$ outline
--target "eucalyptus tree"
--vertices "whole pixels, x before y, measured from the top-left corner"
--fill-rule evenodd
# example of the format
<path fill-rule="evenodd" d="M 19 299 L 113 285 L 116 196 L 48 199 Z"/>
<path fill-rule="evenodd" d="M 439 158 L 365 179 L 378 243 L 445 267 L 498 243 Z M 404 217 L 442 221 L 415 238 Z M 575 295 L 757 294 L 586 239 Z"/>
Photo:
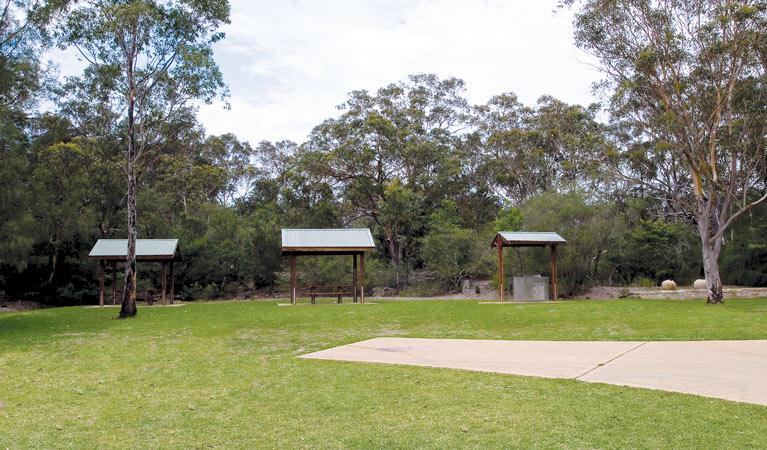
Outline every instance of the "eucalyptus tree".
<path fill-rule="evenodd" d="M 119 96 L 115 93 L 96 67 L 88 67 L 81 76 L 68 78 L 57 89 L 56 93 L 59 106 L 57 115 L 66 120 L 70 129 L 71 139 L 80 148 L 90 156 L 88 175 L 91 185 L 92 206 L 101 238 L 110 238 L 125 230 L 125 218 L 122 211 L 126 200 L 125 189 L 121 188 L 125 165 L 124 150 L 125 145 L 124 130 L 119 109 Z"/>
<path fill-rule="evenodd" d="M 75 236 L 84 232 L 93 221 L 92 216 L 95 211 L 94 191 L 90 171 L 97 166 L 88 149 L 79 146 L 74 142 L 61 142 L 55 144 L 41 146 L 35 150 L 35 162 L 30 178 L 34 201 L 32 211 L 35 217 L 45 230 L 48 239 L 44 246 L 50 256 L 50 270 L 47 282 L 53 283 L 59 264 L 61 250 L 64 245 L 75 240 Z"/>
<path fill-rule="evenodd" d="M 222 205 L 232 205 L 250 191 L 257 177 L 257 169 L 253 162 L 255 152 L 248 142 L 239 141 L 236 136 L 230 133 L 218 136 L 209 136 L 201 146 L 200 151 L 201 156 L 207 164 L 222 171 L 225 175 L 220 186 L 215 193 L 215 200 Z"/>
<path fill-rule="evenodd" d="M 610 109 L 614 118 L 627 132 L 622 135 L 617 149 L 608 155 L 612 169 L 625 179 L 657 192 L 694 216 L 700 236 L 709 303 L 720 303 L 723 299 L 718 260 L 726 232 L 740 216 L 767 199 L 767 156 L 765 152 L 767 97 L 767 4 L 761 1 L 685 0 L 564 0 L 564 5 L 578 4 L 575 38 L 577 45 L 596 56 L 606 77 L 602 85 L 611 95 Z"/>
<path fill-rule="evenodd" d="M 32 22 L 36 7 L 34 2 L 14 2 L 6 0 L 0 8 L 0 106 L 4 109 L 23 109 L 30 101 L 36 97 L 36 93 L 40 88 L 39 82 L 40 68 L 39 60 L 40 36 L 38 31 Z"/>
<path fill-rule="evenodd" d="M 175 116 L 186 111 L 185 106 L 197 98 L 209 103 L 218 93 L 225 93 L 225 86 L 219 69 L 213 58 L 212 44 L 224 37 L 217 30 L 223 23 L 228 23 L 230 9 L 227 0 L 85 0 L 71 4 L 64 19 L 58 25 L 57 34 L 60 47 L 75 47 L 88 64 L 88 70 L 97 73 L 104 87 L 114 93 L 113 111 L 119 115 L 125 139 L 126 157 L 128 228 L 128 245 L 125 288 L 120 318 L 131 317 L 136 315 L 136 297 L 135 258 L 137 208 L 136 199 L 138 162 L 146 158 L 161 137 L 162 125 Z"/>
<path fill-rule="evenodd" d="M 528 198 L 539 193 L 579 187 L 596 191 L 601 182 L 594 155 L 605 148 L 604 129 L 595 119 L 596 104 L 587 108 L 577 105 L 570 105 L 549 96 L 540 97 L 537 107 L 527 106 L 521 103 L 513 92 L 495 96 L 486 104 L 475 108 L 474 124 L 475 130 L 469 141 L 469 145 L 476 149 L 476 153 L 482 155 L 482 161 L 477 170 L 486 174 L 490 179 L 495 192 L 500 198 L 518 205 Z"/>
<path fill-rule="evenodd" d="M 532 109 L 523 105 L 513 92 L 494 96 L 487 104 L 475 108 L 475 132 L 470 140 L 472 146 L 477 149 L 477 153 L 483 155 L 480 169 L 486 173 L 496 195 L 504 200 L 517 204 L 547 187 L 548 183 L 545 172 L 539 170 L 542 166 L 542 152 L 536 142 L 541 140 L 538 133 L 528 128 L 527 123 L 533 114 Z"/>
<path fill-rule="evenodd" d="M 376 233 L 385 244 L 387 257 L 399 275 L 406 262 L 416 257 L 416 238 L 422 236 L 429 213 L 445 199 L 460 191 L 464 176 L 462 164 L 460 137 L 468 125 L 469 106 L 463 96 L 464 82 L 454 78 L 442 80 L 431 74 L 412 75 L 406 81 L 388 85 L 373 94 L 363 90 L 351 92 L 346 103 L 340 107 L 341 117 L 327 120 L 313 130 L 308 141 L 297 152 L 301 176 L 324 181 L 345 205 L 345 221 L 352 222 L 360 220 L 372 222 Z"/>
<path fill-rule="evenodd" d="M 30 192 L 27 180 L 30 169 L 27 154 L 29 139 L 27 131 L 35 105 L 45 92 L 43 86 L 47 73 L 40 61 L 40 56 L 45 44 L 45 31 L 49 19 L 60 7 L 60 1 L 7 0 L 0 3 L 0 161 L 0 259 L 0 263 L 23 269 L 35 239 L 31 224 L 34 219 L 27 206 L 31 203 Z"/>

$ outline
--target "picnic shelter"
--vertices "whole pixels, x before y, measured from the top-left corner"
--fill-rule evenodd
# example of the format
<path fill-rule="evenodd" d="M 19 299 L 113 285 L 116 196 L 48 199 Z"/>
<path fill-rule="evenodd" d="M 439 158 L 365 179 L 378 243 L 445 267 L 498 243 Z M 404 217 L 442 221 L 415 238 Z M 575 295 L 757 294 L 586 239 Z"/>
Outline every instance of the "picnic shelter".
<path fill-rule="evenodd" d="M 170 303 L 173 304 L 175 296 L 175 283 L 174 262 L 182 262 L 182 257 L 178 239 L 136 239 L 136 262 L 160 262 L 162 266 L 162 304 L 166 305 L 167 279 L 167 272 L 169 267 L 170 277 Z M 116 304 L 117 290 L 116 275 L 118 262 L 125 263 L 127 259 L 128 239 L 99 239 L 89 253 L 88 258 L 92 260 L 99 260 L 99 274 L 100 278 L 99 293 L 99 305 L 104 307 L 105 268 L 107 264 L 111 265 L 112 275 L 113 304 Z"/>
<path fill-rule="evenodd" d="M 549 246 L 551 249 L 551 292 L 553 301 L 558 299 L 557 280 L 557 267 L 556 263 L 557 253 L 557 246 L 567 244 L 566 240 L 556 233 L 552 232 L 517 232 L 499 231 L 491 243 L 491 248 L 497 248 L 498 252 L 499 288 L 499 301 L 504 303 L 504 282 L 503 247 L 544 247 Z"/>
<path fill-rule="evenodd" d="M 341 304 L 343 296 L 352 296 L 356 304 L 359 295 L 360 303 L 364 305 L 365 295 L 365 252 L 375 251 L 375 245 L 370 230 L 366 228 L 355 228 L 353 229 L 282 229 L 282 255 L 290 257 L 291 274 L 290 279 L 290 297 L 292 306 L 296 304 L 296 298 L 299 293 L 309 295 L 313 304 L 318 296 L 335 296 Z M 352 284 L 312 285 L 305 287 L 306 292 L 298 292 L 296 261 L 297 257 L 309 255 L 351 255 L 353 260 L 352 269 Z M 360 265 L 359 275 L 357 268 L 357 260 L 358 256 Z"/>

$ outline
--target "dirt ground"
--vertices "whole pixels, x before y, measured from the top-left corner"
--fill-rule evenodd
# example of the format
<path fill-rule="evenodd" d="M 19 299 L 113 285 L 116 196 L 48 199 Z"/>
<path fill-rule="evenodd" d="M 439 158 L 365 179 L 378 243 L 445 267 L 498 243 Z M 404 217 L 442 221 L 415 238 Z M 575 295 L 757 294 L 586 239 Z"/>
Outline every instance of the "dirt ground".
<path fill-rule="evenodd" d="M 41 303 L 32 301 L 13 301 L 9 302 L 0 303 L 0 312 L 8 312 L 23 311 L 41 309 L 47 307 Z"/>
<path fill-rule="evenodd" d="M 663 291 L 658 287 L 631 287 L 595 286 L 582 294 L 574 297 L 574 299 L 588 299 L 607 300 L 627 297 L 651 299 L 667 299 L 684 300 L 706 298 L 706 290 L 698 290 L 687 287 L 682 287 L 674 291 Z M 464 284 L 462 292 L 448 295 L 420 297 L 391 295 L 367 295 L 366 300 L 372 301 L 377 299 L 386 300 L 496 300 L 498 293 L 489 281 L 472 281 Z M 724 290 L 725 298 L 746 298 L 767 297 L 767 288 L 746 288 L 731 286 L 725 286 Z M 34 301 L 24 300 L 20 301 L 12 301 L 0 302 L 0 312 L 9 312 L 42 309 L 50 306 Z M 288 296 L 278 295 L 266 295 L 262 292 L 253 294 L 246 293 L 233 297 L 216 299 L 211 301 L 263 301 L 286 300 Z M 352 300 L 344 297 L 344 302 Z"/>

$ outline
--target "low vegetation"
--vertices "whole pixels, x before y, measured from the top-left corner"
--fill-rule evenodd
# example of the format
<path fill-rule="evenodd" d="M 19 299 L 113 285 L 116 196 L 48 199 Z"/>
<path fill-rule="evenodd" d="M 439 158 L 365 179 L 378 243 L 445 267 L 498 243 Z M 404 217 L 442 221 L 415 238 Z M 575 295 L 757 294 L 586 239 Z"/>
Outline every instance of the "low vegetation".
<path fill-rule="evenodd" d="M 424 448 L 646 448 L 760 448 L 767 439 L 767 407 L 682 394 L 598 384 L 443 369 L 299 359 L 297 355 L 378 336 L 453 338 L 582 340 L 647 340 L 767 339 L 767 299 L 733 300 L 715 308 L 699 302 L 624 300 L 513 305 L 479 305 L 473 301 L 396 301 L 367 305 L 277 307 L 274 302 L 193 303 L 178 307 L 142 308 L 136 320 L 113 320 L 118 310 L 76 307 L 0 314 L 0 449 L 85 449 Z"/>

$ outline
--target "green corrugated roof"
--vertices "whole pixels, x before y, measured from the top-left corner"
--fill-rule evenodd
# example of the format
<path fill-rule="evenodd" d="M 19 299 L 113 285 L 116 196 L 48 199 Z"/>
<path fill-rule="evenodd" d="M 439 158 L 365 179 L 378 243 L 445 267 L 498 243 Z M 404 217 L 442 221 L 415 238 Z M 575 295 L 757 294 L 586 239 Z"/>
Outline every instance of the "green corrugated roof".
<path fill-rule="evenodd" d="M 136 246 L 136 254 L 137 258 L 157 257 L 166 258 L 172 258 L 176 255 L 179 244 L 179 239 L 137 239 Z M 128 239 L 99 239 L 89 254 L 90 258 L 113 257 L 126 257 L 127 253 Z M 178 256 L 180 257 L 180 251 Z"/>
<path fill-rule="evenodd" d="M 502 231 L 498 233 L 506 240 L 512 242 L 544 242 L 565 243 L 567 241 L 555 232 L 510 232 Z"/>
<path fill-rule="evenodd" d="M 509 245 L 525 246 L 529 244 L 530 246 L 566 244 L 568 242 L 555 232 L 516 232 L 500 231 L 496 236 L 491 244 L 491 248 L 496 246 L 499 236 L 509 243 Z"/>
<path fill-rule="evenodd" d="M 282 229 L 282 248 L 367 248 L 374 249 L 375 245 L 370 230 L 366 228 L 361 228 L 357 229 Z"/>

